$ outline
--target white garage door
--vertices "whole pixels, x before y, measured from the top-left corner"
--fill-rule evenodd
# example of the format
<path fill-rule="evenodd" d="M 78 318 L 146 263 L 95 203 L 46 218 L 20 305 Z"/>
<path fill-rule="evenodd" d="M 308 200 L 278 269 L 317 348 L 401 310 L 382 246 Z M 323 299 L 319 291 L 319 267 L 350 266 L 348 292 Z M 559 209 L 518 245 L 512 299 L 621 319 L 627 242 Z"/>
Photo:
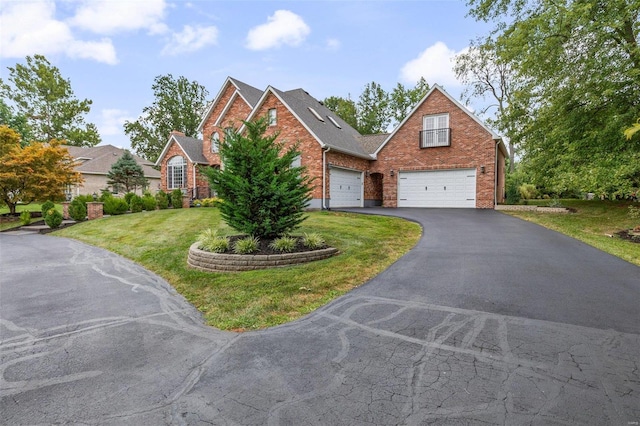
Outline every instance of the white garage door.
<path fill-rule="evenodd" d="M 398 176 L 398 207 L 450 207 L 475 208 L 476 202 L 476 169 L 458 169 L 457 170 L 435 171 L 400 172 Z"/>
<path fill-rule="evenodd" d="M 349 207 L 362 207 L 362 173 L 357 171 L 343 169 L 334 167 L 330 169 L 330 208 Z"/>

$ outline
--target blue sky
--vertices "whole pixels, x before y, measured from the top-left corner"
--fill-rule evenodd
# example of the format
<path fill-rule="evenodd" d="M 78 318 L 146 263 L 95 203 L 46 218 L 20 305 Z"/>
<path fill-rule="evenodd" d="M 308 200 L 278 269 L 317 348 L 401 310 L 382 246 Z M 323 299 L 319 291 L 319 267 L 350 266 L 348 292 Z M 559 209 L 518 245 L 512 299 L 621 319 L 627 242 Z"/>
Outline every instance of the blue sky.
<path fill-rule="evenodd" d="M 127 148 L 130 142 L 121 128 L 125 120 L 136 120 L 144 107 L 154 102 L 151 87 L 155 76 L 162 75 L 184 76 L 205 86 L 212 100 L 227 77 L 231 76 L 261 89 L 271 85 L 285 91 L 301 87 L 319 100 L 332 95 L 357 97 L 368 82 L 375 81 L 389 91 L 399 82 L 411 87 L 423 75 L 429 84 L 438 83 L 459 100 L 462 88 L 453 75 L 451 57 L 467 48 L 470 40 L 489 32 L 490 24 L 478 23 L 468 16 L 464 1 L 335 1 L 111 0 L 1 0 L 0 5 L 0 75 L 5 81 L 8 74 L 7 67 L 23 62 L 26 55 L 42 54 L 70 80 L 77 98 L 93 100 L 92 110 L 86 119 L 98 126 L 103 142 Z"/>

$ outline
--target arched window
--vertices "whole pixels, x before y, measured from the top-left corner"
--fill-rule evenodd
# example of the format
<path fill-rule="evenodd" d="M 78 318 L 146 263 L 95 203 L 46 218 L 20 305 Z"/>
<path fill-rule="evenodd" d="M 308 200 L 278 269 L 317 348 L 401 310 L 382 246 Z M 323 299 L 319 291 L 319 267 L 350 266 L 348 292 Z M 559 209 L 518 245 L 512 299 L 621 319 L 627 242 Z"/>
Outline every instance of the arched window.
<path fill-rule="evenodd" d="M 177 189 L 185 187 L 186 179 L 186 161 L 183 157 L 179 156 L 173 156 L 167 163 L 167 189 Z"/>
<path fill-rule="evenodd" d="M 211 137 L 211 152 L 213 153 L 217 153 L 219 152 L 219 148 L 220 136 L 218 132 L 216 130 Z"/>

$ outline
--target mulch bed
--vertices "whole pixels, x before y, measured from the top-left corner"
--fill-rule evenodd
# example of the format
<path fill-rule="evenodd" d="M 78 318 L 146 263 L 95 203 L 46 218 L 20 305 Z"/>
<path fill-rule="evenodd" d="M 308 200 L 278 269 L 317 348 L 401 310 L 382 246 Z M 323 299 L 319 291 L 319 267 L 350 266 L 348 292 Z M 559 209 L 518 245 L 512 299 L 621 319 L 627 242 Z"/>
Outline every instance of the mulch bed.
<path fill-rule="evenodd" d="M 274 255 L 286 253 L 273 249 L 269 246 L 273 240 L 260 240 L 259 243 L 258 251 L 252 253 L 249 255 Z M 302 241 L 302 237 L 294 236 L 292 237 L 297 239 L 297 243 L 294 249 L 288 253 L 296 253 L 307 252 L 329 248 L 325 245 L 313 250 L 308 248 L 303 245 Z M 236 235 L 229 237 L 230 243 L 230 249 L 222 253 L 225 254 L 236 254 L 233 250 L 233 248 L 235 241 L 246 238 L 246 235 Z"/>
<path fill-rule="evenodd" d="M 630 241 L 634 243 L 640 243 L 640 233 L 636 233 L 631 230 L 624 230 L 617 232 L 614 234 L 623 239 Z"/>

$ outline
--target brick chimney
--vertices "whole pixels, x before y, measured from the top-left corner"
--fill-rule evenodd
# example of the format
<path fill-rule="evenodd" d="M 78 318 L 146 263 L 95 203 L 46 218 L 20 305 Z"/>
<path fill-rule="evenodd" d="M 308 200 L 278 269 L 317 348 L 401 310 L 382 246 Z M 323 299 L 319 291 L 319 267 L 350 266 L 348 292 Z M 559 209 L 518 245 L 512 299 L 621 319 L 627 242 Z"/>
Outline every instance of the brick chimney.
<path fill-rule="evenodd" d="M 171 135 L 181 136 L 184 137 L 185 135 L 184 133 L 176 130 L 172 130 L 174 131 L 171 131 Z"/>

